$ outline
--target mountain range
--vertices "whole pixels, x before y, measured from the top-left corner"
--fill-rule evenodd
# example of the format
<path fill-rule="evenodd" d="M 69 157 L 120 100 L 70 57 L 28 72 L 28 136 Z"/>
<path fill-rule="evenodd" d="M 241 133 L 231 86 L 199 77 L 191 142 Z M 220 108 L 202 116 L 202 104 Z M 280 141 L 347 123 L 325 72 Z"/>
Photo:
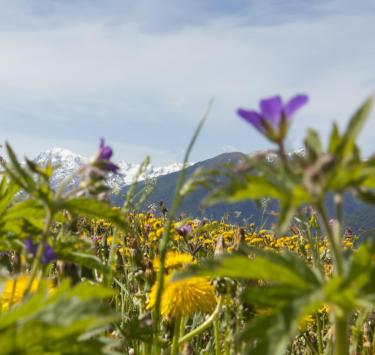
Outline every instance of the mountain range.
<path fill-rule="evenodd" d="M 253 200 L 234 204 L 217 204 L 204 210 L 201 207 L 201 202 L 207 193 L 202 187 L 188 194 L 178 212 L 191 217 L 219 219 L 225 218 L 231 222 L 245 223 L 253 222 L 258 226 L 269 227 L 275 219 L 269 212 L 277 209 L 276 201 L 268 201 L 267 205 L 259 206 Z M 140 177 L 137 188 L 138 192 L 144 187 L 148 179 L 156 179 L 154 190 L 142 206 L 146 210 L 152 206 L 157 209 L 161 201 L 167 209 L 171 206 L 177 180 L 182 164 L 176 163 L 160 167 L 150 165 Z M 89 159 L 65 149 L 54 148 L 39 154 L 33 161 L 43 166 L 50 161 L 55 168 L 52 180 L 52 186 L 56 186 L 77 170 L 83 164 L 87 163 Z M 345 225 L 355 230 L 369 230 L 375 228 L 375 214 L 372 208 L 356 199 L 349 193 L 344 198 L 344 211 Z M 125 196 L 140 166 L 129 162 L 121 161 L 116 163 L 120 166 L 119 174 L 109 174 L 108 183 L 115 193 L 111 196 L 111 202 L 119 206 L 123 204 Z M 211 168 L 216 165 L 239 162 L 244 154 L 235 152 L 222 154 L 213 158 L 189 165 L 186 169 L 186 178 L 190 177 L 198 168 Z M 276 157 L 271 154 L 266 156 L 267 161 L 271 161 Z M 79 183 L 77 178 L 70 183 L 73 185 Z"/>
<path fill-rule="evenodd" d="M 67 178 L 73 175 L 83 164 L 87 164 L 89 162 L 89 158 L 83 156 L 75 153 L 67 149 L 59 148 L 54 148 L 40 153 L 32 160 L 36 163 L 44 167 L 49 161 L 54 168 L 54 172 L 51 181 L 52 186 L 54 187 L 58 185 Z M 141 165 L 123 161 L 115 162 L 119 166 L 119 170 L 117 174 L 109 174 L 107 184 L 114 190 L 118 191 L 132 183 Z M 145 173 L 140 176 L 139 180 L 141 181 L 147 178 L 153 178 L 172 173 L 181 169 L 182 165 L 181 163 L 174 163 L 166 166 L 156 167 L 152 165 L 148 166 Z M 72 180 L 71 185 L 75 185 L 78 184 L 78 178 Z"/>

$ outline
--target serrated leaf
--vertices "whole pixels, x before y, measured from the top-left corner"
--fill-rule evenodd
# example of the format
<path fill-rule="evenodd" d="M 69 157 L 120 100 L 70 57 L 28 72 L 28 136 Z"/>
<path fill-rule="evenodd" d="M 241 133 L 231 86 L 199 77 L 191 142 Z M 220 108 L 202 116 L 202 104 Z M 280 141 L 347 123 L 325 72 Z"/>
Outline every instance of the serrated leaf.
<path fill-rule="evenodd" d="M 96 256 L 94 255 L 81 252 L 71 251 L 65 251 L 63 252 L 59 252 L 59 259 L 77 264 L 88 268 L 95 269 L 96 269 L 104 273 L 108 273 L 109 271 L 108 267 Z"/>
<path fill-rule="evenodd" d="M 308 153 L 315 157 L 321 154 L 322 152 L 322 145 L 318 132 L 312 129 L 307 130 L 307 135 L 304 142 L 306 148 Z"/>
<path fill-rule="evenodd" d="M 36 189 L 36 185 L 34 181 L 32 176 L 24 169 L 23 169 L 16 156 L 16 155 L 10 145 L 6 142 L 6 150 L 11 163 L 10 166 L 7 163 L 4 167 L 7 172 L 11 175 L 14 181 L 19 183 L 22 188 L 29 192 L 32 192 L 32 190 Z"/>
<path fill-rule="evenodd" d="M 9 206 L 14 197 L 19 190 L 19 187 L 17 186 L 12 182 L 7 183 L 9 182 L 6 176 L 4 176 L 0 184 L 1 185 L 0 189 L 1 193 L 0 200 L 0 214 L 1 216 L 4 212 Z"/>
<path fill-rule="evenodd" d="M 329 153 L 334 155 L 336 151 L 340 144 L 341 140 L 340 133 L 338 127 L 336 123 L 333 123 L 332 130 L 330 135 L 328 147 L 328 151 Z"/>
<path fill-rule="evenodd" d="M 75 215 L 80 215 L 88 217 L 103 218 L 113 223 L 117 226 L 123 229 L 127 229 L 128 225 L 123 215 L 120 210 L 114 209 L 111 206 L 104 202 L 91 199 L 83 197 L 77 198 L 64 202 L 61 207 L 66 209 L 70 212 Z"/>
<path fill-rule="evenodd" d="M 307 266 L 303 267 L 304 262 L 288 253 L 283 255 L 269 252 L 265 253 L 259 253 L 259 254 L 252 259 L 244 256 L 235 255 L 231 256 L 226 256 L 219 259 L 206 261 L 205 263 L 198 265 L 192 265 L 185 271 L 181 272 L 174 276 L 174 280 L 194 276 L 205 276 L 213 278 L 218 277 L 224 277 L 244 279 L 258 279 L 268 281 L 278 282 L 282 284 L 293 286 L 298 288 L 307 289 L 320 283 L 314 274 Z"/>
<path fill-rule="evenodd" d="M 356 112 L 351 118 L 343 135 L 340 143 L 336 150 L 336 158 L 341 162 L 347 160 L 352 155 L 355 143 L 355 142 L 369 116 L 372 106 L 372 102 L 373 100 L 371 96 L 364 103 Z"/>
<path fill-rule="evenodd" d="M 49 293 L 45 287 L 40 288 L 36 294 L 29 295 L 22 303 L 13 307 L 7 312 L 0 314 L 0 333 L 1 353 L 15 353 L 32 354 L 36 353 L 71 354 L 106 354 L 105 346 L 110 340 L 104 341 L 96 335 L 98 330 L 105 331 L 109 324 L 118 319 L 100 299 L 112 294 L 112 290 L 106 290 L 99 285 L 91 285 L 87 283 L 82 283 L 71 289 L 65 281 L 62 286 Z"/>

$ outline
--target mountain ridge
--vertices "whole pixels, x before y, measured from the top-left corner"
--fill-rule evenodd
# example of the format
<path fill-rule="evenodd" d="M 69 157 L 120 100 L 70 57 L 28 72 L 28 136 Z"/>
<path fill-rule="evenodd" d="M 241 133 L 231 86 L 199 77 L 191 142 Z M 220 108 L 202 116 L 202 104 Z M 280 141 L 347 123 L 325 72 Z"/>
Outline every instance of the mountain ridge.
<path fill-rule="evenodd" d="M 57 186 L 68 177 L 74 174 L 83 165 L 88 164 L 90 159 L 79 154 L 75 153 L 68 149 L 55 147 L 39 153 L 32 161 L 44 167 L 49 161 L 55 169 L 51 180 L 52 186 Z M 120 189 L 131 184 L 139 169 L 141 164 L 132 163 L 122 160 L 115 163 L 119 166 L 119 170 L 117 174 L 110 173 L 108 176 L 107 182 L 110 187 L 114 189 Z M 154 178 L 163 175 L 172 173 L 181 169 L 182 165 L 181 163 L 173 163 L 165 166 L 157 166 L 149 165 L 146 170 L 145 174 L 140 176 L 139 181 L 142 181 L 148 178 Z M 73 178 L 70 187 L 79 183 L 78 178 Z"/>
<path fill-rule="evenodd" d="M 270 226 L 276 219 L 271 216 L 265 221 L 264 210 L 253 201 L 249 201 L 233 204 L 218 204 L 202 211 L 201 202 L 207 193 L 200 187 L 185 198 L 179 212 L 193 217 L 219 219 L 226 215 L 230 221 L 249 220 L 259 225 Z M 137 186 L 139 192 L 144 186 L 148 178 L 156 178 L 156 184 L 154 192 L 150 195 L 146 203 L 142 207 L 146 210 L 150 205 L 157 206 L 162 200 L 167 209 L 171 206 L 176 184 L 182 164 L 175 163 L 162 167 L 150 166 L 145 174 L 139 180 Z M 88 158 L 63 148 L 52 148 L 37 155 L 34 161 L 42 166 L 50 162 L 56 167 L 52 179 L 52 186 L 56 186 L 66 178 L 74 173 L 81 165 L 89 162 Z M 345 198 L 344 210 L 345 218 L 345 224 L 356 230 L 375 228 L 375 215 L 369 206 L 355 199 L 353 195 L 347 194 Z M 123 204 L 124 198 L 140 165 L 121 161 L 118 162 L 120 174 L 109 174 L 107 183 L 115 192 L 110 198 L 111 202 L 119 206 Z M 190 177 L 199 168 L 208 168 L 225 163 L 239 162 L 246 154 L 239 152 L 221 153 L 214 157 L 189 165 L 186 169 L 186 178 Z M 268 162 L 272 162 L 275 158 L 275 154 L 271 151 L 254 152 L 253 154 L 263 154 Z M 277 210 L 277 202 L 269 200 L 268 205 L 268 210 Z M 77 177 L 72 180 L 71 185 L 79 184 Z M 300 149 L 295 154 L 304 154 Z"/>

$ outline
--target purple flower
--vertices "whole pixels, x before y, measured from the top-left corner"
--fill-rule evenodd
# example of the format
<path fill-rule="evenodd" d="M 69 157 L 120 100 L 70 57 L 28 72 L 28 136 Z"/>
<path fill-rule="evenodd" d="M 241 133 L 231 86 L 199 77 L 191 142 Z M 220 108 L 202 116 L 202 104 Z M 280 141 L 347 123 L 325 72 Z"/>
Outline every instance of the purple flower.
<path fill-rule="evenodd" d="M 47 243 L 46 243 L 42 256 L 41 260 L 43 264 L 47 264 L 57 259 L 56 253 L 55 252 L 51 246 Z M 27 253 L 32 255 L 34 257 L 36 256 L 38 247 L 38 244 L 34 244 L 31 239 L 26 239 L 24 242 L 24 246 Z"/>
<path fill-rule="evenodd" d="M 273 97 L 261 100 L 259 104 L 260 108 L 260 113 L 252 110 L 238 109 L 237 114 L 255 127 L 260 132 L 273 140 L 281 140 L 285 135 L 286 131 L 286 127 L 296 111 L 306 104 L 308 101 L 308 96 L 304 95 L 296 95 L 285 104 L 283 104 L 282 99 L 278 96 Z M 282 124 L 286 125 L 284 129 Z"/>
<path fill-rule="evenodd" d="M 43 252 L 41 260 L 43 264 L 47 264 L 51 262 L 52 262 L 57 259 L 55 252 L 51 246 L 47 243 Z"/>
<path fill-rule="evenodd" d="M 104 138 L 101 138 L 100 143 L 99 150 L 100 148 L 99 155 L 98 159 L 101 160 L 109 160 L 112 156 L 113 152 L 111 147 L 105 145 L 105 141 Z"/>
<path fill-rule="evenodd" d="M 192 229 L 192 226 L 190 224 L 186 224 L 184 225 L 180 228 L 176 228 L 176 230 L 179 235 L 184 237 L 191 233 Z"/>
<path fill-rule="evenodd" d="M 32 254 L 34 256 L 36 255 L 37 249 L 37 244 L 34 244 L 31 239 L 26 239 L 24 242 L 24 247 L 28 254 Z"/>
<path fill-rule="evenodd" d="M 119 168 L 117 165 L 109 161 L 107 163 L 106 161 L 103 165 L 104 170 L 114 173 L 118 173 L 117 172 Z"/>
<path fill-rule="evenodd" d="M 110 161 L 110 159 L 113 155 L 113 151 L 111 147 L 110 147 L 105 144 L 105 140 L 101 137 L 99 148 L 99 152 L 96 159 L 95 164 L 98 167 L 102 170 L 115 173 L 117 172 L 119 168 L 117 165 Z"/>

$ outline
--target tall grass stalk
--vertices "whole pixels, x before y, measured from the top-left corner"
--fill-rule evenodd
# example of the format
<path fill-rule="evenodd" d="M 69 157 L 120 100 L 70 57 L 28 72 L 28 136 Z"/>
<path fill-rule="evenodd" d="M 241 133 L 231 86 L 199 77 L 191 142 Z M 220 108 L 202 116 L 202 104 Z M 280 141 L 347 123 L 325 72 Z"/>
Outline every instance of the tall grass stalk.
<path fill-rule="evenodd" d="M 172 223 L 173 219 L 174 219 L 178 209 L 182 202 L 182 196 L 180 192 L 183 186 L 185 179 L 186 169 L 192 149 L 207 118 L 213 103 L 213 99 L 211 99 L 204 114 L 197 127 L 186 151 L 184 158 L 182 167 L 176 184 L 175 193 L 171 208 L 168 214 L 164 230 L 159 249 L 160 255 L 160 267 L 158 275 L 158 282 L 157 295 L 155 304 L 154 321 L 155 337 L 159 337 L 160 319 L 161 319 L 160 310 L 161 299 L 164 285 L 165 260 L 169 242 Z M 160 353 L 160 349 L 156 338 L 154 344 L 154 354 Z"/>

